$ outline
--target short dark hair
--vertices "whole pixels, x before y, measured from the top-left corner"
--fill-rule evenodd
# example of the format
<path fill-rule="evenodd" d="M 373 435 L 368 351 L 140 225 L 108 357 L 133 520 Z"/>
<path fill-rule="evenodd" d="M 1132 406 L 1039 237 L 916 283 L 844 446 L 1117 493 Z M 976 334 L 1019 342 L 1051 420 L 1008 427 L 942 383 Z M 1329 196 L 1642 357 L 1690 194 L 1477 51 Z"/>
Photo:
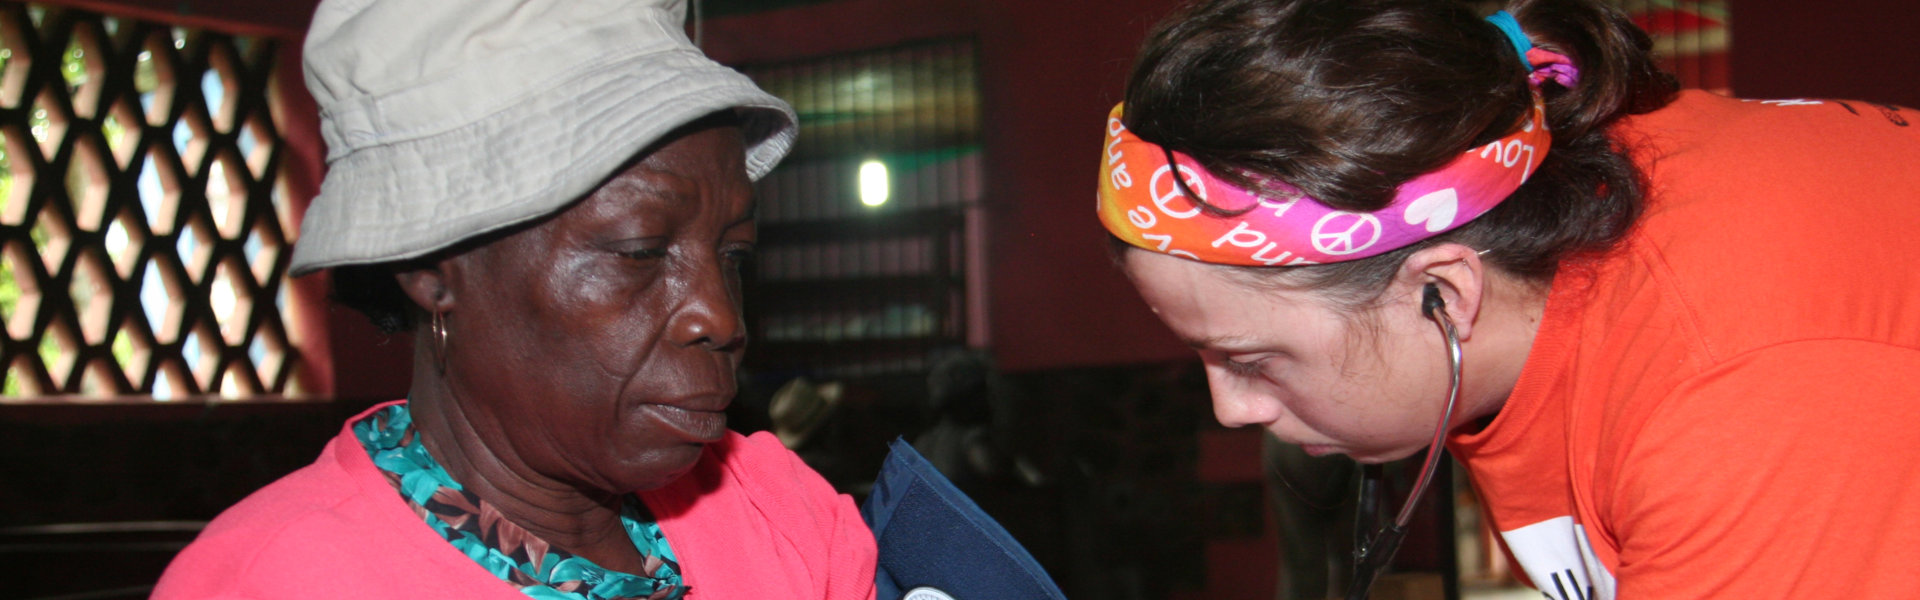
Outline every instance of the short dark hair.
<path fill-rule="evenodd" d="M 1211 0 L 1187 6 L 1158 25 L 1145 42 L 1128 83 L 1123 123 L 1140 138 L 1192 156 L 1211 172 L 1236 185 L 1257 190 L 1264 179 L 1285 182 L 1339 210 L 1376 211 L 1390 203 L 1398 185 L 1517 128 L 1533 102 L 1521 59 L 1501 32 L 1457 0 Z M 1582 76 L 1572 88 L 1543 83 L 1552 146 L 1535 176 L 1494 210 L 1448 234 L 1372 258 L 1324 265 L 1243 268 L 1256 277 L 1326 292 L 1352 306 L 1372 303 L 1410 253 L 1451 240 L 1484 250 L 1487 261 L 1535 283 L 1546 283 L 1568 257 L 1606 250 L 1623 238 L 1643 208 L 1643 177 L 1606 129 L 1622 117 L 1654 110 L 1671 101 L 1678 86 L 1652 62 L 1650 39 L 1618 11 L 1595 0 L 1517 0 L 1507 7 L 1535 44 L 1570 56 Z"/>
<path fill-rule="evenodd" d="M 412 330 L 416 320 L 413 316 L 414 304 L 399 285 L 392 265 L 388 263 L 338 266 L 330 269 L 331 285 L 331 299 L 336 303 L 362 313 L 383 333 L 394 334 Z"/>

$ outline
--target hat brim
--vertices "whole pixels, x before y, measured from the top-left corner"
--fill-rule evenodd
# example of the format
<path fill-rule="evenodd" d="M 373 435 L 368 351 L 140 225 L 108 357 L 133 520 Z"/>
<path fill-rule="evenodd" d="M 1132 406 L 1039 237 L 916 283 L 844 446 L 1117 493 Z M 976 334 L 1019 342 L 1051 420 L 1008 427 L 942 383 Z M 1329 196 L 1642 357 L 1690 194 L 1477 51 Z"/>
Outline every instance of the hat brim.
<path fill-rule="evenodd" d="M 359 149 L 332 162 L 320 193 L 310 205 L 290 263 L 293 276 L 335 266 L 382 263 L 421 257 L 473 237 L 545 217 L 573 204 L 633 157 L 680 126 L 714 112 L 731 109 L 739 113 L 747 149 L 744 165 L 754 181 L 772 169 L 790 148 L 797 131 L 795 114 L 787 103 L 758 89 L 747 77 L 689 50 L 628 57 L 625 63 L 592 70 L 469 125 L 431 136 Z M 464 204 L 459 210 L 437 210 Z"/>

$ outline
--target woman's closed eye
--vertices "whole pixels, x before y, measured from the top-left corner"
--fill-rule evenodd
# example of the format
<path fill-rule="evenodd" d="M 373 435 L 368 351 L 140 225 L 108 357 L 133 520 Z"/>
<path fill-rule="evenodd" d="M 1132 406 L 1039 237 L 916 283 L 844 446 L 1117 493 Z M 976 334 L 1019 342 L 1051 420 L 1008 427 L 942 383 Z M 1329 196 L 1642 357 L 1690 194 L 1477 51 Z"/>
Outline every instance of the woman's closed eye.
<path fill-rule="evenodd" d="M 737 270 L 752 262 L 757 252 L 753 245 L 744 244 L 724 248 L 721 253 L 722 257 L 730 267 Z"/>
<path fill-rule="evenodd" d="M 636 260 L 655 260 L 664 258 L 668 255 L 670 247 L 666 239 L 646 238 L 644 239 L 625 240 L 608 245 L 607 250 L 624 258 Z"/>
<path fill-rule="evenodd" d="M 1222 362 L 1229 372 L 1242 376 L 1254 376 L 1260 374 L 1263 363 L 1267 360 L 1267 356 L 1256 356 L 1244 357 L 1228 356 L 1223 358 Z"/>

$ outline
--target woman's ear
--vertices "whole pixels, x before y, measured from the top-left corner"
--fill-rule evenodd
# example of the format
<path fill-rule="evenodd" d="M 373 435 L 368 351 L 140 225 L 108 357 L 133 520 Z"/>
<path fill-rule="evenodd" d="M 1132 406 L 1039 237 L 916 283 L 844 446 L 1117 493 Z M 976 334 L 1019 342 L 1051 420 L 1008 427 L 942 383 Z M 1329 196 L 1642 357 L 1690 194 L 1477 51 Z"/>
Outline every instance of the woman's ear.
<path fill-rule="evenodd" d="M 1475 250 L 1465 245 L 1454 243 L 1443 243 L 1416 251 L 1405 260 L 1396 276 L 1395 286 L 1411 290 L 1415 299 L 1424 299 L 1426 287 L 1432 286 L 1461 339 L 1469 339 L 1480 310 L 1484 306 L 1486 286 L 1486 267 Z"/>
<path fill-rule="evenodd" d="M 443 268 L 444 262 L 419 262 L 397 269 L 394 275 L 401 289 L 413 302 L 429 314 L 449 312 L 453 310 L 456 300 L 448 283 L 446 272 Z"/>

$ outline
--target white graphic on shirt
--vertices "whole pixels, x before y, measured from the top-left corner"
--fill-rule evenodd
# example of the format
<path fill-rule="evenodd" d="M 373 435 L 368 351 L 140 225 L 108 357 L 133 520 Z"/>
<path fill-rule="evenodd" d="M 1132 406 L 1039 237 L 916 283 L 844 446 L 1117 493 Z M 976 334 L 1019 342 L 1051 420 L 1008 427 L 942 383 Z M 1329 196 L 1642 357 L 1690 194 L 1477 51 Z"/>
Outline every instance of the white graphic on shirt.
<path fill-rule="evenodd" d="M 1764 104 L 1775 106 L 1816 106 L 1823 105 L 1824 101 L 1801 98 L 1794 99 L 1771 99 L 1767 100 L 1745 99 L 1741 99 L 1742 102 L 1757 102 Z"/>
<path fill-rule="evenodd" d="M 1574 522 L 1570 515 L 1539 522 L 1501 533 L 1508 548 L 1536 587 L 1548 598 L 1554 600 L 1614 600 L 1617 585 L 1615 578 L 1596 557 L 1584 527 Z"/>

